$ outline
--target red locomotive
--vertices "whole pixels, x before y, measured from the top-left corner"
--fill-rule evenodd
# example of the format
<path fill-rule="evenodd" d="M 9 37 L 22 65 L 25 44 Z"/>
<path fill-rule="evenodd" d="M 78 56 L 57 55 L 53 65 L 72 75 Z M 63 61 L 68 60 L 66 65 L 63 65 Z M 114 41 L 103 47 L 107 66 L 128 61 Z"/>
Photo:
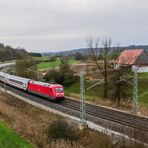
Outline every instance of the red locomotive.
<path fill-rule="evenodd" d="M 53 84 L 45 83 L 37 81 L 30 80 L 28 86 L 28 92 L 29 92 L 42 96 L 48 98 L 52 98 L 50 99 L 55 100 L 63 98 L 64 96 L 63 86 L 58 84 Z"/>
<path fill-rule="evenodd" d="M 1 72 L 0 73 L 0 81 L 1 81 L 12 86 L 19 88 L 32 93 L 41 96 L 54 100 L 59 100 L 64 98 L 64 93 L 63 86 L 58 84 L 53 84 L 47 83 L 36 81 L 29 79 L 16 76 L 8 74 Z"/>

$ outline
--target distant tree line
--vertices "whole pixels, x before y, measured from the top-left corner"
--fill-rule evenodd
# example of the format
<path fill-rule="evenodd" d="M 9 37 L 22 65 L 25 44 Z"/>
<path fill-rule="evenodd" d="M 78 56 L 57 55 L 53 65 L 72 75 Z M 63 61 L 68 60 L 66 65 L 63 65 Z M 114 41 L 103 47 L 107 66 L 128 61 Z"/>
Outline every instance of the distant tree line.
<path fill-rule="evenodd" d="M 3 43 L 0 43 L 0 60 L 1 62 L 11 60 L 20 59 L 26 56 L 28 53 L 25 49 L 21 48 L 17 47 L 19 48 L 14 48 L 8 45 L 5 46 Z"/>
<path fill-rule="evenodd" d="M 41 57 L 42 56 L 41 53 L 30 52 L 29 55 L 35 57 Z"/>

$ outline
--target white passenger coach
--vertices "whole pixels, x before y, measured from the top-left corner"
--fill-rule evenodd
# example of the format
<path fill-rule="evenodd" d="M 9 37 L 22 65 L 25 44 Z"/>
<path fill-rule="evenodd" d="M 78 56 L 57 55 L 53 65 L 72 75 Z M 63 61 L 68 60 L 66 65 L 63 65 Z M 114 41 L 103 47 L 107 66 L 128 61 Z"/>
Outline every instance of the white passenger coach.
<path fill-rule="evenodd" d="M 2 72 L 0 72 L 0 81 L 4 82 L 12 86 L 25 90 L 27 90 L 28 86 L 28 81 L 29 83 L 30 79 L 20 77 L 12 75 L 7 74 Z"/>

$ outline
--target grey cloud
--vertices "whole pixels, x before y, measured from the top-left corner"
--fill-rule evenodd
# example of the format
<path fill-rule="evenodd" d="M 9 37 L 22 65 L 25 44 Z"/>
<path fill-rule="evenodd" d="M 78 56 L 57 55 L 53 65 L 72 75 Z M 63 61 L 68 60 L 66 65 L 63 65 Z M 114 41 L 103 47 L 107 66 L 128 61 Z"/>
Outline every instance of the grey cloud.
<path fill-rule="evenodd" d="M 25 0 L 12 0 L 14 1 L 6 0 L 0 0 L 0 41 L 13 46 L 16 47 L 18 46 L 23 47 L 30 51 L 42 51 L 71 49 L 72 48 L 83 47 L 87 46 L 85 40 L 90 34 L 96 36 L 104 36 L 108 35 L 112 37 L 115 42 L 121 42 L 123 45 L 128 44 L 147 44 L 147 40 L 148 36 L 146 33 L 148 30 L 147 28 L 148 24 L 148 15 L 147 17 L 148 9 L 148 1 L 146 0 L 92 0 Z"/>

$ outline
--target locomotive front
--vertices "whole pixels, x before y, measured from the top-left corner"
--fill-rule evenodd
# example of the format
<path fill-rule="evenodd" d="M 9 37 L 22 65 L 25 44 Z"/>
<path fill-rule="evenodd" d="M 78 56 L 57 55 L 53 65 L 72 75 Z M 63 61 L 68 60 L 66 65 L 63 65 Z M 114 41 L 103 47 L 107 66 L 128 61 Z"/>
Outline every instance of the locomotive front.
<path fill-rule="evenodd" d="M 56 84 L 52 84 L 52 87 L 51 85 L 53 92 L 53 97 L 57 100 L 63 98 L 64 98 L 64 89 L 62 85 Z"/>

